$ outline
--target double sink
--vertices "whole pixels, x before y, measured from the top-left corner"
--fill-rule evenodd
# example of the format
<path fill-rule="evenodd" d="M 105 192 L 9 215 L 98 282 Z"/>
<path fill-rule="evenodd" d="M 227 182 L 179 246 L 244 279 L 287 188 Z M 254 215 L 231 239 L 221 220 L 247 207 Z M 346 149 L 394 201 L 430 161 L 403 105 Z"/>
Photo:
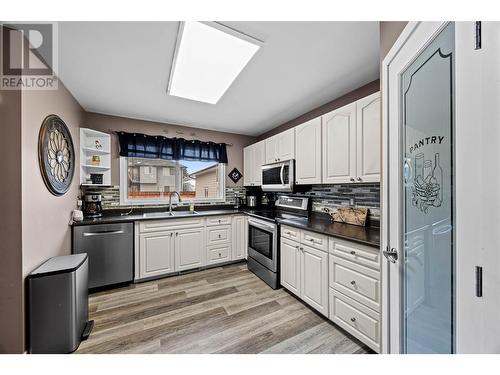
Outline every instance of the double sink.
<path fill-rule="evenodd" d="M 171 212 L 167 211 L 168 212 L 154 212 L 144 213 L 143 216 L 145 218 L 155 218 L 174 217 L 179 217 L 194 216 L 199 214 L 199 212 L 195 211 L 175 211 Z"/>

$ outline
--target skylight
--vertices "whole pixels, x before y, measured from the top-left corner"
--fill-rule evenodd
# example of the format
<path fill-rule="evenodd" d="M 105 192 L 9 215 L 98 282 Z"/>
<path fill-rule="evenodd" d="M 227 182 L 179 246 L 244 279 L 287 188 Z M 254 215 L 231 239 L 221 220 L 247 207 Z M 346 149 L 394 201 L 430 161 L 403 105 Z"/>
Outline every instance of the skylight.
<path fill-rule="evenodd" d="M 183 22 L 180 27 L 168 89 L 169 94 L 175 96 L 212 104 L 216 104 L 257 51 L 262 44 L 261 42 L 215 22 L 208 23 L 198 22 Z"/>

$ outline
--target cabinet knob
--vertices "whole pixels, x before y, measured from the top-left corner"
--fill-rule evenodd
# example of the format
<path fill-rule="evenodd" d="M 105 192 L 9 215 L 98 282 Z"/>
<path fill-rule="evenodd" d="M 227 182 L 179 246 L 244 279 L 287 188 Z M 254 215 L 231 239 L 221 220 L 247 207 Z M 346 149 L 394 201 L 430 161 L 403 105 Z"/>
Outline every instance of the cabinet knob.
<path fill-rule="evenodd" d="M 170 234 L 171 238 L 173 235 L 172 231 Z"/>
<path fill-rule="evenodd" d="M 355 284 L 356 286 L 356 284 L 355 280 L 353 280 L 349 283 L 354 286 Z"/>
<path fill-rule="evenodd" d="M 352 176 L 350 179 L 351 182 L 355 182 L 355 180 Z"/>
<path fill-rule="evenodd" d="M 353 317 L 349 320 L 351 320 L 351 322 L 355 322 L 356 320 L 357 319 Z"/>
<path fill-rule="evenodd" d="M 221 257 L 221 253 L 219 253 L 219 259 Z"/>
<path fill-rule="evenodd" d="M 219 233 L 218 238 L 221 238 L 221 234 L 220 235 Z"/>
<path fill-rule="evenodd" d="M 350 251 L 350 252 L 351 255 L 355 255 L 357 253 L 354 251 Z"/>
<path fill-rule="evenodd" d="M 178 236 L 178 232 L 176 232 L 175 235 Z"/>
<path fill-rule="evenodd" d="M 361 182 L 362 180 L 363 179 L 359 177 L 358 176 L 357 181 Z"/>

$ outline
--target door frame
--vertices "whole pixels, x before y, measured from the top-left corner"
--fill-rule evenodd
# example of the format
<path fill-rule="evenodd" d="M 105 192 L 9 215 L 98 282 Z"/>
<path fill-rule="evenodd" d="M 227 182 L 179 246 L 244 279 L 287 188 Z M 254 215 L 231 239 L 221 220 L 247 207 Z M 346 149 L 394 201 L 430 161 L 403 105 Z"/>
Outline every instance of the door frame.
<path fill-rule="evenodd" d="M 398 183 L 401 184 L 402 178 L 399 158 L 389 159 L 392 153 L 401 154 L 401 130 L 389 132 L 389 119 L 399 115 L 398 95 L 394 98 L 391 94 L 399 91 L 399 78 L 389 80 L 391 64 L 400 63 L 399 71 L 403 71 L 434 39 L 446 26 L 450 22 L 414 22 L 408 23 L 391 49 L 382 62 L 382 169 L 383 173 L 382 186 L 382 235 L 381 242 L 382 250 L 394 248 L 398 251 L 399 259 L 396 263 L 392 263 L 383 257 L 382 265 L 382 353 L 401 353 L 401 324 L 402 318 L 401 283 L 403 259 L 401 255 L 403 247 L 401 221 L 402 223 L 402 187 L 394 188 L 389 185 L 389 172 L 394 170 L 396 174 Z M 388 220 L 394 216 L 399 218 L 395 220 Z M 390 233 L 394 233 L 392 240 Z"/>

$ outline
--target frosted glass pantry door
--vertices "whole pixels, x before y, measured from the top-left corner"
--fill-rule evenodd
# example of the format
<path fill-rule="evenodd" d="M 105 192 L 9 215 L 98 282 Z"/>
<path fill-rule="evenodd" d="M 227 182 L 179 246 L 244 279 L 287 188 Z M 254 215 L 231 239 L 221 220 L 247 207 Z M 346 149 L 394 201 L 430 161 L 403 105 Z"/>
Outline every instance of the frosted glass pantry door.
<path fill-rule="evenodd" d="M 454 317 L 454 280 L 453 211 L 454 207 L 453 186 L 453 137 L 454 115 L 454 24 L 450 23 L 440 33 L 407 67 L 400 76 L 400 95 L 402 135 L 401 140 L 403 186 L 402 203 L 402 227 L 403 233 L 401 306 L 402 310 L 401 331 L 402 351 L 408 353 L 452 353 L 454 349 L 453 325 Z"/>

